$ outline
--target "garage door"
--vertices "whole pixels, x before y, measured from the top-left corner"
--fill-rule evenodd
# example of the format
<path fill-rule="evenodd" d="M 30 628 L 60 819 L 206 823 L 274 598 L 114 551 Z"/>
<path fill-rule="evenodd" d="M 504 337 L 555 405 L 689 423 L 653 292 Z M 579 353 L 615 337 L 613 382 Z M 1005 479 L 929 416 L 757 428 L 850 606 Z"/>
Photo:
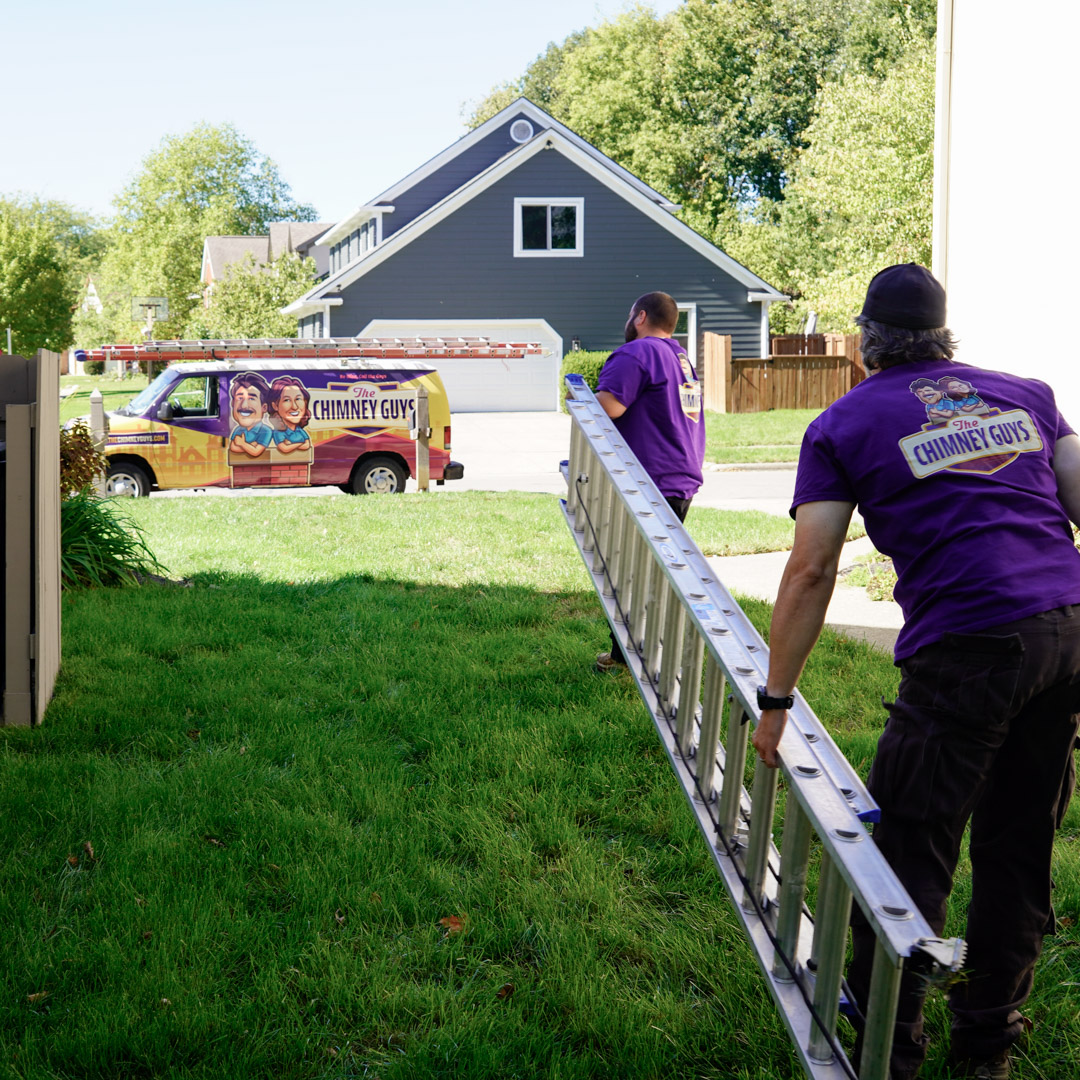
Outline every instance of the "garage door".
<path fill-rule="evenodd" d="M 445 358 L 437 363 L 446 390 L 452 412 L 490 412 L 553 411 L 559 408 L 558 384 L 562 353 L 562 340 L 545 320 L 498 320 L 480 321 L 388 320 L 380 319 L 371 321 L 361 332 L 361 336 L 380 337 L 430 337 L 483 336 L 493 341 L 526 341 L 539 343 L 545 352 L 516 359 L 473 359 Z"/>

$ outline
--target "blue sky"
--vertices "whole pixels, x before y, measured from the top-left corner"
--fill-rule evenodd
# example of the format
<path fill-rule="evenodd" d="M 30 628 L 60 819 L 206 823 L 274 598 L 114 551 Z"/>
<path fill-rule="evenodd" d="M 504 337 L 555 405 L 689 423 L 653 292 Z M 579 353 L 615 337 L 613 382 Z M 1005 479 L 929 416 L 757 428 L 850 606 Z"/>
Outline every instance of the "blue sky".
<path fill-rule="evenodd" d="M 422 0 L 299 3 L 282 0 L 135 3 L 131 0 L 56 0 L 5 12 L 3 42 L 5 84 L 0 165 L 0 194 L 26 193 L 67 202 L 98 215 L 109 214 L 111 201 L 165 135 L 182 133 L 201 121 L 232 124 L 274 161 L 298 200 L 314 204 L 322 220 L 337 220 L 464 134 L 463 107 L 482 98 L 494 84 L 516 78 L 548 42 L 617 15 L 631 6 L 623 0 L 547 0 L 542 4 L 519 4 L 496 0 L 467 0 L 460 4 Z M 661 14 L 674 9 L 680 0 L 654 0 L 649 6 Z"/>

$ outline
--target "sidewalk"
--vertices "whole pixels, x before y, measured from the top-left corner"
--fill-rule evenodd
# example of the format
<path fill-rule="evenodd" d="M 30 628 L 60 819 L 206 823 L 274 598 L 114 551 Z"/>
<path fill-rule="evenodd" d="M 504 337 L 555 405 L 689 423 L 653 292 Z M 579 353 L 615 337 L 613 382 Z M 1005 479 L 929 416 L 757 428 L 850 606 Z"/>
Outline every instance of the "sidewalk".
<path fill-rule="evenodd" d="M 887 652 L 891 652 L 904 621 L 899 605 L 893 601 L 872 601 L 864 589 L 845 585 L 841 579 L 836 586 L 826 616 L 826 625 L 847 636 L 865 641 Z M 709 558 L 725 587 L 734 592 L 774 602 L 789 552 L 774 552 L 765 554 Z M 840 563 L 841 570 L 852 565 L 857 557 L 875 549 L 867 536 L 844 545 Z"/>

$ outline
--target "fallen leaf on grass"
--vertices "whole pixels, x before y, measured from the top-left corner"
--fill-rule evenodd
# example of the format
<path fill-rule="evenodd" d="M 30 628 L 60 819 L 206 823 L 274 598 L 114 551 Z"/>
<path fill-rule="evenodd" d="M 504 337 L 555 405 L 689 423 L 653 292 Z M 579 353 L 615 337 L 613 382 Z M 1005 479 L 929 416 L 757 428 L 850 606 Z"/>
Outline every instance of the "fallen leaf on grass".
<path fill-rule="evenodd" d="M 222 848 L 226 847 L 226 844 L 213 836 L 207 835 L 203 839 L 211 845 L 217 847 Z"/>
<path fill-rule="evenodd" d="M 246 746 L 242 746 L 241 748 L 240 746 L 238 753 L 242 755 L 246 753 L 248 749 Z"/>
<path fill-rule="evenodd" d="M 1069 916 L 1062 916 L 1058 921 L 1058 925 L 1063 928 L 1067 928 L 1073 925 L 1075 920 Z"/>
<path fill-rule="evenodd" d="M 502 986 L 499 989 L 496 993 L 496 997 L 501 1000 L 507 998 L 514 993 L 515 988 L 512 983 L 507 983 Z"/>
<path fill-rule="evenodd" d="M 340 926 L 344 925 L 346 918 L 340 909 L 336 909 L 334 916 L 335 922 Z"/>
<path fill-rule="evenodd" d="M 83 850 L 90 860 L 95 860 L 95 855 L 93 847 L 90 841 L 86 841 L 83 845 Z"/>
<path fill-rule="evenodd" d="M 200 729 L 191 728 L 187 730 L 186 735 L 193 741 L 198 741 L 200 737 Z"/>
<path fill-rule="evenodd" d="M 137 906 L 144 907 L 147 902 L 144 898 L 139 897 L 135 897 L 135 902 Z"/>
<path fill-rule="evenodd" d="M 382 901 L 381 895 L 377 892 L 372 892 L 370 898 L 370 903 L 380 904 Z"/>
<path fill-rule="evenodd" d="M 447 916 L 439 920 L 439 924 L 445 928 L 448 935 L 452 935 L 464 932 L 466 928 L 466 921 L 464 916 Z"/>
<path fill-rule="evenodd" d="M 337 1056 L 338 1052 L 337 1048 L 333 1047 L 326 1047 L 326 1053 L 331 1056 Z"/>
<path fill-rule="evenodd" d="M 74 867 L 78 867 L 79 863 L 78 857 L 74 854 L 69 854 L 67 861 L 70 866 Z"/>
<path fill-rule="evenodd" d="M 27 1000 L 29 1004 L 35 1004 L 43 1000 L 49 996 L 50 991 L 42 991 L 27 995 Z"/>
<path fill-rule="evenodd" d="M 152 939 L 153 935 L 153 931 L 148 930 L 143 932 L 142 936 L 143 940 L 148 941 Z"/>
<path fill-rule="evenodd" d="M 281 869 L 279 865 L 272 863 L 267 864 L 269 870 L 276 871 L 274 872 L 279 872 Z"/>

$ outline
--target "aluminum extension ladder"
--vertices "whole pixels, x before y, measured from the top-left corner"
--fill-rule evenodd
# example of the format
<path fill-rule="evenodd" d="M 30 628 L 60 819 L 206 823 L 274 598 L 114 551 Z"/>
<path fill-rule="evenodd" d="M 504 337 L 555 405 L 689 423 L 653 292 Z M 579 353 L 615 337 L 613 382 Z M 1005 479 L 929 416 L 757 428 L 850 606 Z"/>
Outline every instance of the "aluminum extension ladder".
<path fill-rule="evenodd" d="M 757 724 L 756 687 L 766 681 L 769 649 L 709 565 L 579 375 L 567 376 L 567 404 L 572 420 L 569 462 L 562 463 L 569 490 L 563 512 L 639 689 L 808 1076 L 818 1080 L 886 1080 L 901 973 L 905 964 L 914 964 L 932 983 L 960 970 L 966 947 L 960 939 L 937 939 L 870 838 L 864 823 L 878 820 L 879 809 L 818 718 L 798 692 L 788 719 L 780 770 L 754 766 L 752 793 L 743 786 L 750 722 Z M 848 926 L 853 899 L 873 927 L 877 940 L 868 1001 L 848 1003 L 841 992 Z M 862 1009 L 866 1030 L 857 1074 L 835 1035 L 841 1004 Z M 816 908 L 808 910 L 806 891 L 812 836 L 822 845 Z M 773 843 L 774 814 L 780 771 L 788 788 L 781 851 Z"/>

